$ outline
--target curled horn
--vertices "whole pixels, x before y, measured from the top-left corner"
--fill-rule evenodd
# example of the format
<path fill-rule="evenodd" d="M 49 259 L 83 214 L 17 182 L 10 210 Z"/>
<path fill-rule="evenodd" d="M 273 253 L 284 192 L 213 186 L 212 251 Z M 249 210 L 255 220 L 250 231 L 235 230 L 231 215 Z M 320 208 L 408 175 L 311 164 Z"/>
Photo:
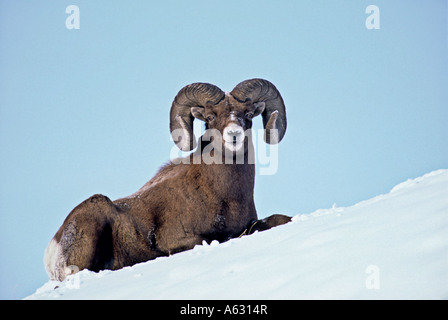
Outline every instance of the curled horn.
<path fill-rule="evenodd" d="M 200 107 L 204 108 L 207 104 L 216 104 L 224 98 L 225 94 L 221 89 L 214 85 L 206 83 L 193 83 L 181 89 L 176 96 L 172 104 L 170 112 L 170 131 L 174 141 L 179 148 L 183 151 L 190 151 L 196 147 L 196 140 L 193 133 L 193 124 L 194 118 L 191 112 L 191 107 Z"/>
<path fill-rule="evenodd" d="M 285 105 L 279 92 L 275 86 L 269 81 L 261 79 L 250 79 L 239 83 L 230 93 L 234 98 L 242 102 L 249 100 L 253 103 L 261 102 L 265 102 L 265 108 L 262 114 L 263 123 L 265 131 L 265 142 L 271 144 L 276 144 L 281 141 L 285 133 L 287 125 Z"/>

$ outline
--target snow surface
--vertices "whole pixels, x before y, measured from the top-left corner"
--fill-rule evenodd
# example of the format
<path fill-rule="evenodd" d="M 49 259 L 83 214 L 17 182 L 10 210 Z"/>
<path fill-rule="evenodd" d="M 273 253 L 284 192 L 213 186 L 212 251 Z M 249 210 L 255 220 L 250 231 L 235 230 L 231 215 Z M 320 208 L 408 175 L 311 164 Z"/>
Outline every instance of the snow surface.
<path fill-rule="evenodd" d="M 205 243 L 188 251 L 113 271 L 108 270 L 96 273 L 85 270 L 67 278 L 64 282 L 49 281 L 27 299 L 448 299 L 448 170 L 438 170 L 396 186 L 390 192 L 359 203 L 350 207 L 333 207 L 295 216 L 292 223 L 220 244 L 215 241 L 209 245 Z"/>

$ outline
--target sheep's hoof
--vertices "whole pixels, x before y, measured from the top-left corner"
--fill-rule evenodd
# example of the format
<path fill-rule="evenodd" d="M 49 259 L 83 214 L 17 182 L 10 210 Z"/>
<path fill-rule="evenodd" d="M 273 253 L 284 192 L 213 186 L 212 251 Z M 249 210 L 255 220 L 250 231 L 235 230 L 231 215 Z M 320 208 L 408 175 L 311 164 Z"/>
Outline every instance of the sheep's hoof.
<path fill-rule="evenodd" d="M 279 214 L 275 214 L 261 220 L 258 220 L 251 224 L 252 225 L 248 227 L 246 234 L 251 234 L 255 232 L 256 231 L 264 231 L 280 225 L 285 224 L 291 221 L 292 218 L 288 216 Z"/>

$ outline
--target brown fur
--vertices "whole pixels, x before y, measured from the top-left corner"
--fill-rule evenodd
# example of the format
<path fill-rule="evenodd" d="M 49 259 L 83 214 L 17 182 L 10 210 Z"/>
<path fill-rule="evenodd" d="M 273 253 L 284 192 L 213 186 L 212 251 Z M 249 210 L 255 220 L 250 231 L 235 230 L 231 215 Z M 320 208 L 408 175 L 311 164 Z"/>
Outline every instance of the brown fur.
<path fill-rule="evenodd" d="M 73 209 L 55 235 L 47 250 L 45 259 L 47 271 L 52 279 L 63 280 L 67 273 L 67 267 L 76 266 L 79 270 L 86 269 L 97 271 L 104 269 L 117 269 L 161 256 L 165 256 L 192 248 L 203 241 L 217 240 L 221 242 L 240 235 L 257 217 L 253 196 L 255 173 L 255 166 L 247 161 L 248 151 L 253 151 L 252 141 L 246 139 L 244 148 L 245 154 L 245 164 L 207 164 L 203 163 L 195 164 L 193 160 L 201 156 L 201 152 L 210 142 L 200 138 L 201 145 L 196 152 L 190 155 L 190 164 L 178 163 L 170 163 L 161 168 L 157 174 L 137 192 L 127 197 L 112 201 L 105 196 L 97 194 L 86 200 Z M 218 106 L 209 106 L 200 112 L 205 120 L 212 112 L 216 119 L 206 123 L 206 128 L 214 128 L 222 132 L 228 122 L 230 112 L 237 116 L 230 118 L 246 129 L 252 128 L 252 121 L 244 116 L 247 111 L 254 112 L 256 106 L 251 103 L 241 103 L 227 96 Z M 291 220 L 288 216 L 275 215 L 270 218 L 261 220 L 252 231 L 262 231 Z"/>

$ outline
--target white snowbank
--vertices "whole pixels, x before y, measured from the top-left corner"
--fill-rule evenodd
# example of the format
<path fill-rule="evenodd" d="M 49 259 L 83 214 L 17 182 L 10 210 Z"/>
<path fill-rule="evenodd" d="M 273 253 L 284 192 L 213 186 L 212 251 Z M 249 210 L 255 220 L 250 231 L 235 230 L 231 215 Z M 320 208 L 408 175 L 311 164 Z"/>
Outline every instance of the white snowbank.
<path fill-rule="evenodd" d="M 416 179 L 406 181 L 393 188 L 390 193 L 378 196 L 350 207 L 336 207 L 318 210 L 314 213 L 296 215 L 291 223 L 270 230 L 220 244 L 214 242 L 197 246 L 192 250 L 118 270 L 95 273 L 85 270 L 71 276 L 62 283 L 50 281 L 26 299 L 448 299 L 448 170 L 438 170 Z"/>

